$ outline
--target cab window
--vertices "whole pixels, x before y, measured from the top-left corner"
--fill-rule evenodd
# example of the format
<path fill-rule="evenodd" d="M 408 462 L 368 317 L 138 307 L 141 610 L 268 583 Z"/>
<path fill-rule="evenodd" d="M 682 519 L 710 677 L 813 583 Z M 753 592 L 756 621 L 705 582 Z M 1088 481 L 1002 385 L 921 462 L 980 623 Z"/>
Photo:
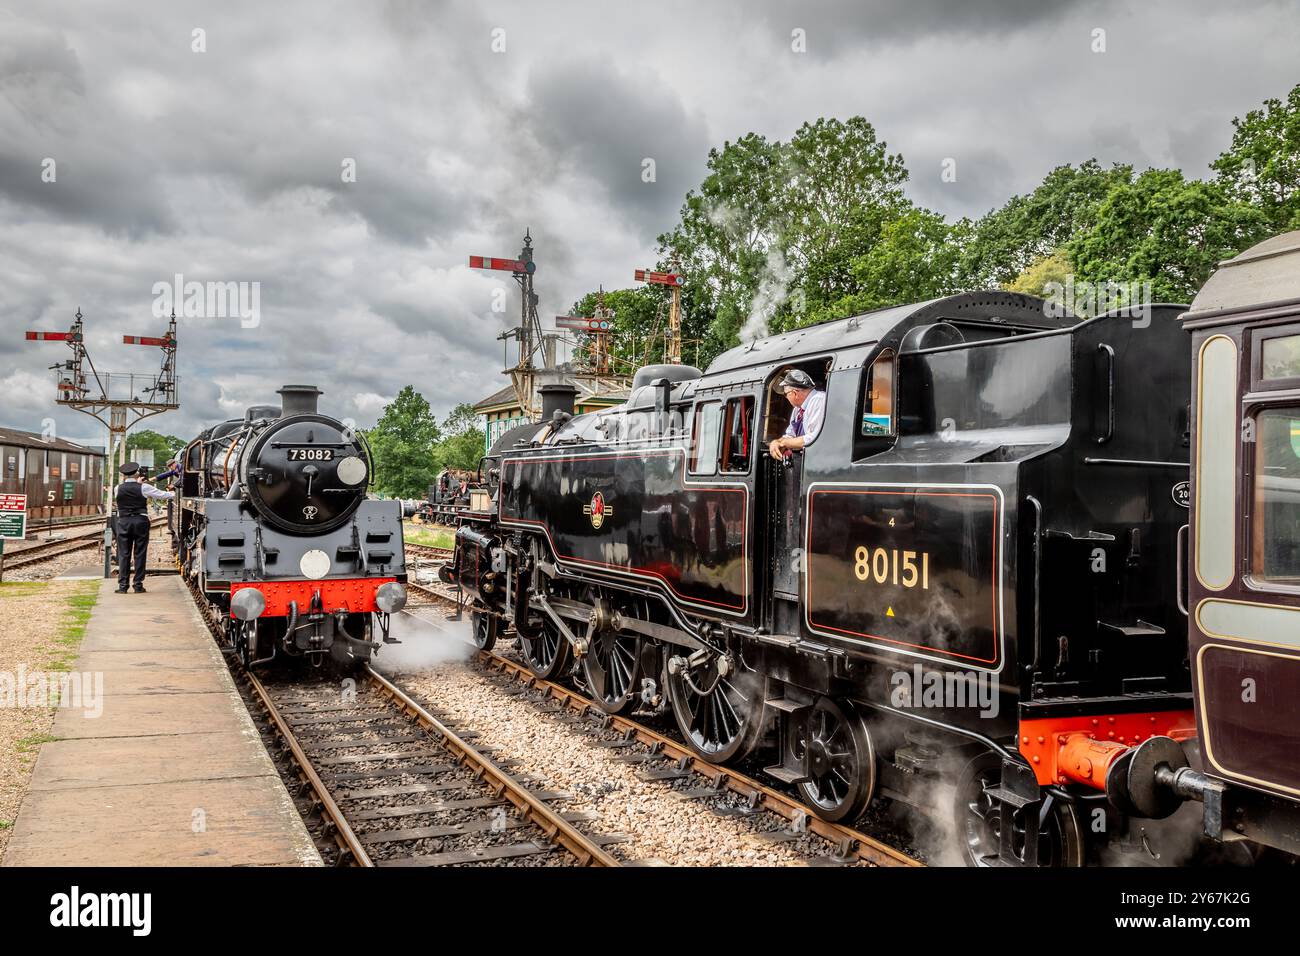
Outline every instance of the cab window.
<path fill-rule="evenodd" d="M 1251 563 L 1253 577 L 1265 581 L 1300 586 L 1300 405 L 1265 410 L 1257 416 L 1254 482 L 1254 510 Z"/>
<path fill-rule="evenodd" d="M 860 431 L 861 436 L 890 436 L 895 434 L 894 393 L 895 353 L 891 350 L 885 350 L 872 362 L 865 380 Z"/>
<path fill-rule="evenodd" d="M 727 402 L 723 422 L 723 434 L 726 436 L 722 446 L 721 471 L 729 473 L 744 473 L 749 471 L 752 440 L 752 425 L 754 402 L 752 397 L 747 396 L 731 399 Z"/>
<path fill-rule="evenodd" d="M 714 475 L 718 472 L 721 430 L 723 407 L 721 402 L 713 401 L 696 405 L 693 419 L 691 452 L 688 470 L 695 475 Z"/>

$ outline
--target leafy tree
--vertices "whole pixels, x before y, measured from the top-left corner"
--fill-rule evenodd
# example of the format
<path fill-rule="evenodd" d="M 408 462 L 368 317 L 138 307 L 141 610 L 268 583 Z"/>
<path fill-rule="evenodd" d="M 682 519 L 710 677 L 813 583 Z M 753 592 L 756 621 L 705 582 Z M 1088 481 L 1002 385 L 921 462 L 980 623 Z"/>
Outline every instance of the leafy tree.
<path fill-rule="evenodd" d="M 450 412 L 442 424 L 440 431 L 444 437 L 434 446 L 432 454 L 433 469 L 435 474 L 445 468 L 464 470 L 476 470 L 485 445 L 485 433 L 479 426 L 479 417 L 470 403 L 460 403 Z"/>
<path fill-rule="evenodd" d="M 128 451 L 140 449 L 152 450 L 154 454 L 154 462 L 153 473 L 163 470 L 167 462 L 178 454 L 187 444 L 186 440 L 170 435 L 163 435 L 147 428 L 130 434 L 127 440 Z"/>
<path fill-rule="evenodd" d="M 1046 295 L 1048 283 L 1057 283 L 1064 286 L 1073 269 L 1068 256 L 1063 249 L 1059 249 L 1034 261 L 1016 278 L 1002 287 L 1008 290 L 1036 296 Z"/>
<path fill-rule="evenodd" d="M 1249 245 L 1263 226 L 1260 211 L 1232 200 L 1218 183 L 1186 179 L 1179 170 L 1150 169 L 1131 183 L 1116 185 L 1098 208 L 1094 223 L 1076 233 L 1065 246 L 1079 278 L 1095 283 L 1151 281 L 1155 301 L 1189 302 L 1219 262 Z"/>
<path fill-rule="evenodd" d="M 855 291 L 810 316 L 813 321 L 841 317 L 888 306 L 942 297 L 957 292 L 957 272 L 963 238 L 971 227 L 966 219 L 950 226 L 941 215 L 918 207 L 912 207 L 883 225 L 879 238 L 862 253 L 851 260 L 851 270 Z"/>
<path fill-rule="evenodd" d="M 683 293 L 687 316 L 697 323 L 689 336 L 707 339 L 700 361 L 705 364 L 736 341 L 745 310 L 740 306 L 752 297 L 769 250 L 780 241 L 784 217 L 780 204 L 781 146 L 751 132 L 736 142 L 725 142 L 721 150 L 711 148 L 707 162 L 708 173 L 698 189 L 687 193 L 676 229 L 659 237 L 660 267 L 681 270 L 688 278 Z"/>
<path fill-rule="evenodd" d="M 385 409 L 377 424 L 365 434 L 375 457 L 376 485 L 380 493 L 403 498 L 423 497 L 438 470 L 433 457 L 434 448 L 442 436 L 427 400 L 408 384 Z"/>
<path fill-rule="evenodd" d="M 901 156 L 890 154 L 866 119 L 855 117 L 848 120 L 822 119 L 801 126 L 788 143 L 774 142 L 753 133 L 710 152 L 706 179 L 686 196 L 678 227 L 660 237 L 661 263 L 678 263 L 689 279 L 683 293 L 687 304 L 686 334 L 700 333 L 702 364 L 748 335 L 779 331 L 832 315 L 861 292 L 858 261 L 881 239 L 888 224 L 912 209 L 901 190 L 907 175 Z"/>
<path fill-rule="evenodd" d="M 1296 84 L 1283 102 L 1273 97 L 1264 101 L 1262 108 L 1248 112 L 1244 118 L 1234 118 L 1232 144 L 1211 165 L 1227 195 L 1236 201 L 1254 206 L 1262 213 L 1263 221 L 1259 237 L 1300 227 L 1300 84 Z"/>
<path fill-rule="evenodd" d="M 959 286 L 966 289 L 986 289 L 1011 283 L 1033 263 L 1051 255 L 1094 219 L 1098 208 L 1114 187 L 1132 181 L 1132 166 L 1118 164 L 1106 171 L 1093 158 L 1077 166 L 1063 165 L 1051 170 L 1033 193 L 1013 197 L 999 209 L 991 211 L 975 223 L 961 255 Z"/>
<path fill-rule="evenodd" d="M 908 177 L 901 155 L 888 153 L 869 122 L 858 116 L 845 121 L 822 119 L 802 125 L 783 150 L 785 176 L 779 193 L 784 222 L 783 255 L 794 271 L 807 309 L 813 312 L 860 289 L 860 258 L 879 242 L 888 226 L 912 208 L 901 190 Z"/>

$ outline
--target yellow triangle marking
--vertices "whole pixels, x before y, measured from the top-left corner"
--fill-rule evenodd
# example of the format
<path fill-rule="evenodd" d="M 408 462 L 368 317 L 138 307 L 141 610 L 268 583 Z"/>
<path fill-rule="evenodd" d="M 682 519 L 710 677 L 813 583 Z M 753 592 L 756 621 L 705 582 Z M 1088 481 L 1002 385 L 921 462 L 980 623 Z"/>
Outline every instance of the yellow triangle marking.
<path fill-rule="evenodd" d="M 887 607 L 886 616 L 891 617 L 895 617 L 892 607 Z"/>

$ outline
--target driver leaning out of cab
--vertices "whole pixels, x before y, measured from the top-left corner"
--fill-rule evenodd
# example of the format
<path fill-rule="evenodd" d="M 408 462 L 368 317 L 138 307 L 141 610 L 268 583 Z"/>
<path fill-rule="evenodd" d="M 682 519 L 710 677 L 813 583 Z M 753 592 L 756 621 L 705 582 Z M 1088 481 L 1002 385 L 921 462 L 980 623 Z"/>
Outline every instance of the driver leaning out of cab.
<path fill-rule="evenodd" d="M 790 402 L 794 410 L 784 434 L 770 443 L 769 450 L 771 457 L 781 462 L 795 451 L 802 450 L 816 438 L 821 429 L 825 413 L 826 393 L 816 388 L 813 380 L 809 374 L 799 369 L 791 369 L 780 381 L 777 387 Z"/>

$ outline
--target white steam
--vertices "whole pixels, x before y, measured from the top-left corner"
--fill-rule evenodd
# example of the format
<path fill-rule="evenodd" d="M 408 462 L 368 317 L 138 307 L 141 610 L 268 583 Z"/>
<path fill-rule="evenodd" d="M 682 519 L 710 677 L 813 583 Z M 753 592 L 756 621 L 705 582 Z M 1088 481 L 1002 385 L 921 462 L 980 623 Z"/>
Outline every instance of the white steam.
<path fill-rule="evenodd" d="M 443 620 L 441 608 L 423 608 L 410 613 L 392 615 L 390 635 L 400 640 L 401 644 L 384 644 L 375 659 L 375 668 L 386 674 L 408 674 L 417 673 L 449 661 L 467 661 L 475 651 L 468 614 L 461 621 Z"/>
<path fill-rule="evenodd" d="M 747 318 L 739 331 L 739 339 L 744 344 L 749 344 L 768 335 L 771 319 L 786 300 L 793 273 L 780 249 L 773 246 L 768 252 L 764 269 L 760 277 L 758 287 L 750 303 Z"/>

